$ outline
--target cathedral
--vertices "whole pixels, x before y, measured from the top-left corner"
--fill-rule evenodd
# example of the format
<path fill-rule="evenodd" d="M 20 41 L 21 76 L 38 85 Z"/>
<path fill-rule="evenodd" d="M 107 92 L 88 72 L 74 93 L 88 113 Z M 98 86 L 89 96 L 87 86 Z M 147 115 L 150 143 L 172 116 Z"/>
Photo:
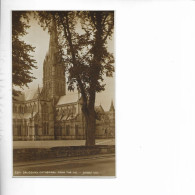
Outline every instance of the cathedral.
<path fill-rule="evenodd" d="M 43 64 L 43 87 L 41 88 L 38 86 L 36 90 L 31 90 L 16 97 L 14 97 L 13 104 L 13 140 L 64 140 L 85 139 L 85 120 L 81 110 L 81 106 L 82 102 L 79 93 L 70 94 L 66 94 L 66 82 L 64 66 L 59 64 L 57 58 L 57 44 L 56 46 L 57 39 L 55 29 L 50 34 L 49 49 L 45 57 Z M 101 105 L 94 108 L 97 114 L 96 125 L 96 139 L 115 138 L 115 109 L 112 101 L 109 111 L 104 111 Z"/>

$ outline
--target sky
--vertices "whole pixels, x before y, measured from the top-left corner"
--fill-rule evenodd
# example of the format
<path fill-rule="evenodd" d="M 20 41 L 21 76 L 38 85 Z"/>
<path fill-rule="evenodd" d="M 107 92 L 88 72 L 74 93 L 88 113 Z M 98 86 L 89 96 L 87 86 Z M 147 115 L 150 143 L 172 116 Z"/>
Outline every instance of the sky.
<path fill-rule="evenodd" d="M 37 62 L 37 69 L 33 69 L 32 72 L 33 76 L 37 78 L 32 82 L 28 84 L 29 88 L 24 88 L 25 92 L 27 90 L 38 88 L 38 84 L 41 88 L 43 84 L 42 80 L 43 78 L 43 62 L 49 47 L 49 35 L 46 29 L 45 32 L 36 20 L 31 18 L 29 25 L 30 25 L 30 28 L 26 31 L 29 33 L 22 38 L 26 43 L 31 44 L 34 48 L 35 46 L 35 50 L 36 51 L 31 54 Z M 102 105 L 105 111 L 109 110 L 112 99 L 114 104 L 115 102 L 115 76 L 112 77 L 112 78 L 104 76 L 104 83 L 106 84 L 105 91 L 101 92 L 102 93 L 97 93 L 96 98 L 96 105 Z M 108 40 L 108 50 L 113 53 L 114 53 L 114 39 L 112 36 L 111 40 Z M 67 90 L 66 88 L 66 93 L 71 93 Z"/>

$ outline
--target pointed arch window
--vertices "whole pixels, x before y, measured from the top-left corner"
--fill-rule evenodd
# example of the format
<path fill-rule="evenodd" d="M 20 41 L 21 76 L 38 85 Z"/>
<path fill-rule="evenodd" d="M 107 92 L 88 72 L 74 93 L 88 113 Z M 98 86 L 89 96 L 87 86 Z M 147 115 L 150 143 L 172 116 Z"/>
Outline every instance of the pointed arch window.
<path fill-rule="evenodd" d="M 21 127 L 20 123 L 18 126 L 17 124 L 17 135 L 20 136 L 22 135 Z"/>
<path fill-rule="evenodd" d="M 66 135 L 69 136 L 70 134 L 70 125 L 66 125 Z"/>
<path fill-rule="evenodd" d="M 48 136 L 49 132 L 49 123 L 47 123 L 46 126 L 46 133 Z"/>

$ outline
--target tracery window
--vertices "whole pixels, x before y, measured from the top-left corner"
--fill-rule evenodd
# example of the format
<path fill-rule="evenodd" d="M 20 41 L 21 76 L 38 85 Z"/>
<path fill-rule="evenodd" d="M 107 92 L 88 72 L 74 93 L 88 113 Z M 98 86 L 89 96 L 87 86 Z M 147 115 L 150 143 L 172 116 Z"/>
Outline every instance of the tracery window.
<path fill-rule="evenodd" d="M 78 125 L 75 125 L 75 135 L 77 136 L 78 135 L 78 131 L 79 127 Z"/>
<path fill-rule="evenodd" d="M 49 123 L 47 123 L 46 126 L 46 133 L 48 136 L 49 132 Z"/>
<path fill-rule="evenodd" d="M 46 135 L 46 123 L 44 121 L 43 126 L 43 135 Z"/>
<path fill-rule="evenodd" d="M 21 136 L 22 132 L 21 131 L 21 125 L 17 125 L 17 135 L 20 136 Z"/>
<path fill-rule="evenodd" d="M 69 136 L 70 134 L 70 125 L 66 125 L 66 135 Z"/>

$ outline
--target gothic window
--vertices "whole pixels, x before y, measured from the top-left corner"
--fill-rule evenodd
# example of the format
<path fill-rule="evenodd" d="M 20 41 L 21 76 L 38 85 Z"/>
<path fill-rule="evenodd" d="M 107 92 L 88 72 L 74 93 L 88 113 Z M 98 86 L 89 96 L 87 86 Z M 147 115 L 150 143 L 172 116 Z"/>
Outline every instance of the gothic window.
<path fill-rule="evenodd" d="M 43 114 L 44 113 L 48 113 L 48 108 L 46 103 L 44 105 L 43 103 L 42 109 Z"/>
<path fill-rule="evenodd" d="M 46 135 L 46 125 L 47 124 L 43 123 L 43 135 Z"/>
<path fill-rule="evenodd" d="M 58 130 L 58 135 L 61 136 L 62 134 L 62 126 L 60 124 Z"/>
<path fill-rule="evenodd" d="M 45 122 L 44 125 L 44 135 L 47 135 L 47 127 Z"/>
<path fill-rule="evenodd" d="M 47 136 L 49 133 L 49 123 L 47 123 L 46 130 Z"/>
<path fill-rule="evenodd" d="M 65 121 L 63 125 L 64 135 L 66 132 L 66 128 L 65 124 L 66 124 Z"/>
<path fill-rule="evenodd" d="M 17 135 L 20 136 L 21 136 L 21 125 L 17 125 Z"/>
<path fill-rule="evenodd" d="M 28 127 L 29 129 L 28 124 L 26 130 L 27 136 L 29 136 L 29 134 Z"/>
<path fill-rule="evenodd" d="M 78 127 L 79 129 L 78 125 L 75 125 L 75 136 L 79 135 L 78 134 Z"/>
<path fill-rule="evenodd" d="M 38 124 L 35 124 L 35 136 L 38 135 Z"/>
<path fill-rule="evenodd" d="M 25 124 L 25 135 L 28 136 L 28 127 L 26 121 Z"/>
<path fill-rule="evenodd" d="M 70 125 L 66 125 L 66 135 L 69 136 L 70 134 Z"/>
<path fill-rule="evenodd" d="M 43 123 L 42 127 L 43 135 L 45 135 L 45 123 Z"/>

